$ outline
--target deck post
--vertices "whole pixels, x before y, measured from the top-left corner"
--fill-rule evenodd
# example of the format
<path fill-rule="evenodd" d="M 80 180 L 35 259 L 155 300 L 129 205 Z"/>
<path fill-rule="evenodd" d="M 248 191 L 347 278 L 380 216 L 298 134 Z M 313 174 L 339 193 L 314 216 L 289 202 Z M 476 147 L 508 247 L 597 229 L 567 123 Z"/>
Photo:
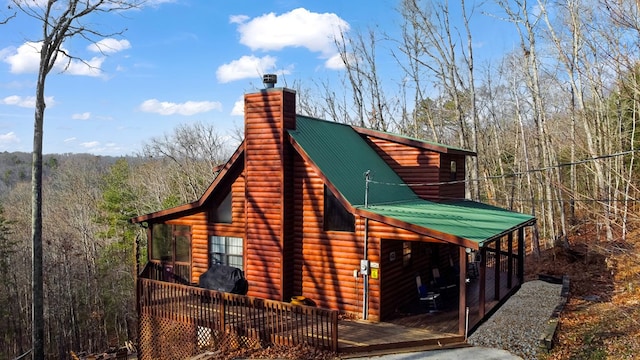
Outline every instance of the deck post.
<path fill-rule="evenodd" d="M 517 270 L 518 280 L 521 285 L 524 281 L 524 260 L 525 254 L 524 250 L 525 242 L 524 231 L 524 227 L 520 227 L 518 230 L 518 266 Z"/>
<path fill-rule="evenodd" d="M 494 290 L 495 300 L 500 300 L 500 290 L 501 278 L 500 274 L 501 270 L 501 244 L 502 236 L 495 241 L 495 274 L 494 278 L 495 282 Z"/>
<path fill-rule="evenodd" d="M 508 235 L 507 251 L 508 255 L 507 272 L 507 285 L 508 289 L 512 289 L 512 281 L 513 275 L 512 277 L 513 269 L 513 232 L 509 232 Z"/>
<path fill-rule="evenodd" d="M 458 317 L 459 321 L 458 326 L 458 333 L 466 336 L 466 281 L 467 273 L 466 269 L 467 265 L 467 257 L 466 248 L 461 246 L 459 249 L 459 266 L 460 270 L 459 279 L 459 304 Z"/>
<path fill-rule="evenodd" d="M 480 250 L 481 254 L 479 274 L 479 304 L 478 302 L 479 308 L 479 316 L 481 320 L 485 315 L 486 308 L 485 307 L 486 297 L 485 299 L 486 287 L 486 263 L 487 249 L 483 246 Z"/>

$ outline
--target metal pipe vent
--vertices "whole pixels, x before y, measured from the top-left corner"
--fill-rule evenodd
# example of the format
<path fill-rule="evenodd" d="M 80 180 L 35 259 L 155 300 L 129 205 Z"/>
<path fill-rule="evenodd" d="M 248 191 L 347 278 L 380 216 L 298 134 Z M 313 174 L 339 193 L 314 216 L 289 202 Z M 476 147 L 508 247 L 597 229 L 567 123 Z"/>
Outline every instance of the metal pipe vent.
<path fill-rule="evenodd" d="M 265 88 L 274 88 L 274 87 L 277 82 L 277 75 L 275 74 L 267 74 L 263 75 L 263 82 L 265 86 Z"/>

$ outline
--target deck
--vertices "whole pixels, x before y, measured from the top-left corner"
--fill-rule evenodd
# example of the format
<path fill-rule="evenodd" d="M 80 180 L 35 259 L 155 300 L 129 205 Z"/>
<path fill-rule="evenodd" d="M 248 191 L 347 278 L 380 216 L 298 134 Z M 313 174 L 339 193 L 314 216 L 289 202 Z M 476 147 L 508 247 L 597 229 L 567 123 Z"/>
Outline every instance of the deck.
<path fill-rule="evenodd" d="M 321 348 L 334 349 L 341 354 L 362 353 L 412 347 L 435 348 L 465 346 L 465 335 L 459 333 L 458 304 L 457 289 L 450 294 L 443 294 L 443 301 L 438 311 L 430 312 L 420 306 L 416 297 L 416 304 L 410 304 L 392 318 L 382 322 L 373 322 L 357 320 L 338 320 L 336 311 L 277 302 L 203 290 L 196 287 L 145 280 L 139 283 L 139 300 L 142 336 L 150 349 L 161 338 L 176 337 L 175 332 L 179 328 L 177 341 L 183 344 L 191 342 L 196 348 L 216 333 L 232 330 L 246 340 L 252 338 L 261 341 L 293 345 L 300 343 L 307 343 Z M 481 323 L 480 286 L 479 280 L 471 280 L 467 285 L 466 299 L 469 310 L 469 330 Z M 484 314 L 490 314 L 500 304 L 495 295 L 495 277 L 493 272 L 487 270 L 484 291 L 486 299 L 484 309 Z M 513 281 L 511 288 L 507 287 L 507 274 L 501 274 L 499 293 L 503 301 L 518 288 L 517 279 Z M 210 302 L 201 300 L 208 296 L 212 297 Z M 160 331 L 159 327 L 167 329 L 166 335 Z M 152 335 L 160 332 L 161 336 Z"/>

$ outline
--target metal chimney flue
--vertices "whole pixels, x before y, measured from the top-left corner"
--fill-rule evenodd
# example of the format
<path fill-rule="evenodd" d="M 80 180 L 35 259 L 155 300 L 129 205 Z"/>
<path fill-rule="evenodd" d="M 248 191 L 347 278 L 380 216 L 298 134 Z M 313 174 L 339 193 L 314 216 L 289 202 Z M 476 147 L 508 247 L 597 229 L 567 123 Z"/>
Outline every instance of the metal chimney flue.
<path fill-rule="evenodd" d="M 275 74 L 267 74 L 263 75 L 263 82 L 265 86 L 265 88 L 269 89 L 274 87 L 277 82 L 277 75 Z"/>

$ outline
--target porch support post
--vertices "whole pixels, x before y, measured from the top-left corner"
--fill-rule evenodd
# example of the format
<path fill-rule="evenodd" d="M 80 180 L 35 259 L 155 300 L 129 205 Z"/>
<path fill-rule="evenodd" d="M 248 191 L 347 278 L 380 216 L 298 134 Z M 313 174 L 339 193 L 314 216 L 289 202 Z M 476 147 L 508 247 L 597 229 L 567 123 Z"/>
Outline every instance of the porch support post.
<path fill-rule="evenodd" d="M 479 274 L 479 316 L 481 320 L 485 315 L 486 310 L 485 306 L 486 280 L 486 258 L 487 254 L 486 247 L 483 246 L 480 250 L 481 254 Z"/>
<path fill-rule="evenodd" d="M 467 265 L 467 257 L 466 248 L 461 246 L 459 249 L 459 267 L 460 271 L 459 280 L 459 316 L 458 314 L 459 322 L 459 326 L 458 333 L 466 336 L 466 294 L 466 283 L 467 273 L 466 269 Z"/>
<path fill-rule="evenodd" d="M 524 281 L 524 266 L 525 254 L 524 249 L 525 245 L 524 232 L 524 227 L 518 228 L 518 268 L 517 270 L 518 280 L 521 285 Z"/>
<path fill-rule="evenodd" d="M 494 279 L 495 281 L 494 286 L 494 290 L 495 300 L 500 300 L 500 292 L 501 276 L 500 278 L 501 270 L 501 245 L 502 236 L 495 241 L 495 274 Z"/>
<path fill-rule="evenodd" d="M 508 289 L 512 289 L 513 257 L 513 232 L 510 232 L 508 235 L 507 251 L 508 255 L 507 272 L 507 285 Z"/>

